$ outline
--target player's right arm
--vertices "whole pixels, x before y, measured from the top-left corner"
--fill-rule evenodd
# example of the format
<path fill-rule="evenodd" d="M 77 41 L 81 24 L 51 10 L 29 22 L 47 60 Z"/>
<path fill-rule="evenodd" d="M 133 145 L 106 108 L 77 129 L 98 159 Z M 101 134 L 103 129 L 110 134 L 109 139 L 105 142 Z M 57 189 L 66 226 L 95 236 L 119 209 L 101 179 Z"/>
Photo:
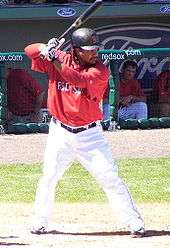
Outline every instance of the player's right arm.
<path fill-rule="evenodd" d="M 39 58 L 41 49 L 45 44 L 41 43 L 37 43 L 29 45 L 24 49 L 24 50 L 26 54 L 30 59 L 34 59 Z"/>
<path fill-rule="evenodd" d="M 36 43 L 29 45 L 24 49 L 25 53 L 32 61 L 32 70 L 45 73 L 47 72 L 49 67 L 51 63 L 52 62 L 50 62 L 46 60 L 41 59 L 40 56 L 41 51 L 45 45 L 44 43 Z"/>

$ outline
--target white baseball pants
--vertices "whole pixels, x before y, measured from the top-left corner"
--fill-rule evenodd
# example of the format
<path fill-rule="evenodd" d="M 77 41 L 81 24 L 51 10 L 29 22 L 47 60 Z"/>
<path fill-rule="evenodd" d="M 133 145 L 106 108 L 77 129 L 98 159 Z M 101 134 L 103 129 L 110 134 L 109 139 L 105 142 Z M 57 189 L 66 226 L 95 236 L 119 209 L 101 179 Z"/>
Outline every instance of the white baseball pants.
<path fill-rule="evenodd" d="M 75 134 L 68 131 L 60 126 L 60 122 L 54 123 L 52 119 L 50 127 L 45 155 L 43 171 L 43 175 L 39 182 L 36 194 L 34 223 L 37 222 L 41 226 L 40 222 L 47 223 L 52 211 L 52 207 L 54 202 L 55 190 L 56 185 L 64 173 L 69 167 L 74 159 L 77 158 L 81 163 L 92 175 L 101 186 L 106 194 L 111 206 L 118 216 L 120 220 L 130 228 L 130 230 L 137 230 L 144 226 L 144 223 L 138 211 L 126 186 L 122 180 L 118 175 L 118 170 L 117 165 L 112 158 L 111 151 L 105 138 L 102 129 L 100 125 Z"/>

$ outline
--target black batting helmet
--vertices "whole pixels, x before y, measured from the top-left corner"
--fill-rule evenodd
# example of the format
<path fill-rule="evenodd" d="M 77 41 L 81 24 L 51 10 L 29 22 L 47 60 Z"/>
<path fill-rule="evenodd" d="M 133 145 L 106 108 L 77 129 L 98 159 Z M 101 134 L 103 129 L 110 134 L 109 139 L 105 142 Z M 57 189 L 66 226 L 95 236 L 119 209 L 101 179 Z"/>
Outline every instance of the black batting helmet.
<path fill-rule="evenodd" d="M 91 29 L 87 28 L 80 28 L 78 29 L 72 33 L 71 42 L 73 47 L 81 48 L 85 50 L 90 50 L 99 49 L 99 48 L 101 45 L 99 41 L 98 37 L 95 31 Z"/>

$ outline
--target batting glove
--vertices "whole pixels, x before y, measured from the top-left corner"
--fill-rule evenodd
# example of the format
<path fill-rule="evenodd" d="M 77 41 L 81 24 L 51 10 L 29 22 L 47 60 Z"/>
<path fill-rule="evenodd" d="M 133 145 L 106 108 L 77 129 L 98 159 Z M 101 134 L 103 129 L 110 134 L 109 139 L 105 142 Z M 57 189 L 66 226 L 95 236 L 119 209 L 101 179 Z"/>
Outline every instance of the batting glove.
<path fill-rule="evenodd" d="M 48 41 L 47 45 L 51 46 L 51 45 L 55 46 L 56 49 L 58 49 L 64 44 L 65 40 L 64 38 L 63 38 L 59 40 L 56 38 L 52 38 Z"/>
<path fill-rule="evenodd" d="M 50 61 L 54 61 L 55 60 L 55 56 L 56 46 L 55 48 L 54 44 L 50 44 L 52 45 L 47 45 L 47 60 Z"/>
<path fill-rule="evenodd" d="M 56 58 L 55 55 L 55 50 L 60 48 L 63 44 L 65 41 L 65 39 L 63 38 L 60 40 L 55 39 L 57 38 L 53 38 L 49 40 L 47 44 L 42 47 L 41 46 L 40 53 L 40 57 L 43 59 L 47 59 L 48 61 L 52 61 Z"/>
<path fill-rule="evenodd" d="M 45 46 L 41 47 L 40 52 L 40 56 L 43 60 L 47 59 L 48 61 L 52 61 L 54 59 L 55 55 L 55 45 L 53 44 L 49 45 L 43 45 Z"/>

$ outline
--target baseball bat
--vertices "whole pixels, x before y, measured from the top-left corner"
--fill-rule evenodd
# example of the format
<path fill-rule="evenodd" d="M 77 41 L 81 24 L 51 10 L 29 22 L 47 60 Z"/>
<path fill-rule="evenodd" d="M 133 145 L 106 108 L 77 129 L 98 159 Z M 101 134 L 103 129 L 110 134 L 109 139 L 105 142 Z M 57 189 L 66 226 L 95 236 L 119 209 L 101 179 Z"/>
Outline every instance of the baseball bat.
<path fill-rule="evenodd" d="M 89 6 L 90 7 L 86 9 L 74 22 L 58 39 L 59 40 L 60 40 L 70 33 L 71 32 L 75 30 L 75 29 L 79 27 L 89 19 L 89 18 L 102 4 L 102 0 L 97 0 Z"/>
<path fill-rule="evenodd" d="M 75 29 L 79 27 L 89 19 L 89 18 L 102 4 L 102 0 L 97 0 L 89 6 L 90 7 L 86 9 L 74 22 L 59 38 L 53 38 L 49 41 L 55 45 L 55 41 L 51 41 L 52 39 L 56 40 L 56 44 L 55 48 L 58 49 L 64 44 L 65 40 L 65 38 L 64 37 L 69 34 L 69 33 L 74 31 Z M 47 55 L 47 51 L 44 51 L 44 55 L 42 51 L 41 53 L 40 56 L 42 59 L 45 59 Z"/>

